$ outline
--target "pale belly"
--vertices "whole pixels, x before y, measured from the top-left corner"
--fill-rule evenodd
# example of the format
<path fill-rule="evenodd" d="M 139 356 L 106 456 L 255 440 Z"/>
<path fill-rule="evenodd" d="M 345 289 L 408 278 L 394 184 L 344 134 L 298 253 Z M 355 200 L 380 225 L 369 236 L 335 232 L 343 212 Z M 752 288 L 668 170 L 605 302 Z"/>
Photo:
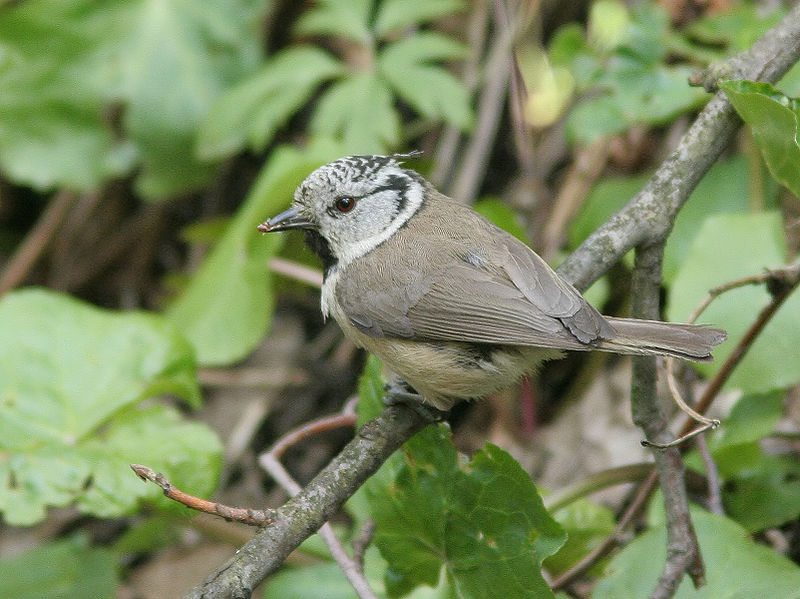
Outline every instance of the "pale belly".
<path fill-rule="evenodd" d="M 544 361 L 560 357 L 563 352 L 553 349 L 517 346 L 504 346 L 450 342 L 431 343 L 392 338 L 372 338 L 360 332 L 348 322 L 342 327 L 348 337 L 358 344 L 379 357 L 388 368 L 411 385 L 429 403 L 440 410 L 447 410 L 460 400 L 481 398 L 489 393 L 511 386 L 524 375 L 533 371 Z"/>

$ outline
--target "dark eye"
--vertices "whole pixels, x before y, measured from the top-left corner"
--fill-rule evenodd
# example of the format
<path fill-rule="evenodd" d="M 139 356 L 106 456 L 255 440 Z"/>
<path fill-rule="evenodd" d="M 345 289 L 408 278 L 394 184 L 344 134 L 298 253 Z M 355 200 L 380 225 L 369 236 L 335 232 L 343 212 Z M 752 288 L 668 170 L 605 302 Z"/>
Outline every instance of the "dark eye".
<path fill-rule="evenodd" d="M 340 197 L 335 202 L 335 206 L 338 211 L 343 212 L 348 212 L 352 210 L 355 206 L 355 200 L 350 197 Z"/>

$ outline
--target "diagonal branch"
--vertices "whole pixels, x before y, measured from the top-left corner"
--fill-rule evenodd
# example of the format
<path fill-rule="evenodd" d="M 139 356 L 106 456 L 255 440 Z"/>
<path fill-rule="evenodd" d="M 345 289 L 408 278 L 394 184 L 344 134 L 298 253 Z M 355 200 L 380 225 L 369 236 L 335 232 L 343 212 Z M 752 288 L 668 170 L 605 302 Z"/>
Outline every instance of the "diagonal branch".
<path fill-rule="evenodd" d="M 730 143 L 741 122 L 723 92 L 717 92 L 685 134 L 672 154 L 663 162 L 644 187 L 630 202 L 589 237 L 558 269 L 559 274 L 580 289 L 584 289 L 606 271 L 631 249 L 664 239 L 670 231 L 678 212 L 700 180 Z M 749 79 L 775 83 L 800 57 L 800 3 L 797 3 L 778 25 L 769 30 L 747 50 L 707 71 L 719 77 Z"/>
<path fill-rule="evenodd" d="M 275 523 L 259 533 L 247 543 L 224 565 L 186 595 L 187 599 L 233 598 L 248 599 L 255 587 L 282 564 L 287 555 L 336 513 L 347 499 L 371 476 L 394 451 L 430 422 L 422 417 L 422 413 L 404 404 L 397 404 L 386 408 L 379 416 L 363 425 L 354 438 L 301 492 L 275 511 Z"/>

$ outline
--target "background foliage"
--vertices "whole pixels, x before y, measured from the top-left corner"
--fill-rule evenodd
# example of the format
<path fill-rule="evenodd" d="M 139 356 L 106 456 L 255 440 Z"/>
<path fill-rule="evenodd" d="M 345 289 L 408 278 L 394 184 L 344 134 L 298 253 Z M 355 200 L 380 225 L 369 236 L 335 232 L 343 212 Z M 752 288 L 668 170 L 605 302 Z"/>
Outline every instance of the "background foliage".
<path fill-rule="evenodd" d="M 0 377 L 0 597 L 176 597 L 223 561 L 251 532 L 193 517 L 132 476 L 127 463 L 146 463 L 188 492 L 236 505 L 276 505 L 283 494 L 258 468 L 256 455 L 293 426 L 334 410 L 358 388 L 361 420 L 378 408 L 383 381 L 379 362 L 365 359 L 319 316 L 317 291 L 303 282 L 302 266 L 316 266 L 297 238 L 257 235 L 256 224 L 286 207 L 296 186 L 314 167 L 347 154 L 425 150 L 412 164 L 450 194 L 474 187 L 458 197 L 552 258 L 575 247 L 637 191 L 710 95 L 685 83 L 695 69 L 744 49 L 786 12 L 779 5 L 729 0 L 714 3 L 601 0 L 542 4 L 534 15 L 514 4 L 441 0 L 318 0 L 301 3 L 272 0 L 28 0 L 0 4 Z M 552 577 L 567 570 L 612 531 L 625 491 L 588 495 L 548 510 L 547 495 L 596 471 L 636 460 L 637 436 L 611 390 L 628 362 L 584 355 L 548 365 L 531 387 L 455 410 L 449 424 L 430 427 L 397 453 L 348 504 L 336 532 L 350 542 L 368 519 L 378 526 L 366 558 L 366 575 L 379 595 L 393 597 L 553 597 L 540 566 Z M 719 469 L 724 515 L 710 513 L 705 489 L 693 490 L 694 516 L 710 582 L 701 592 L 682 584 L 678 597 L 795 597 L 798 581 L 800 493 L 797 462 L 800 296 L 786 302 L 731 378 L 721 408 L 726 425 L 709 437 L 709 451 Z M 711 286 L 797 261 L 800 176 L 798 134 L 800 70 L 794 69 L 777 86 L 732 80 L 721 86 L 748 127 L 699 185 L 669 236 L 664 267 L 666 318 L 683 321 Z M 664 519 L 655 500 L 639 534 L 568 591 L 575 597 L 642 597 L 651 590 L 663 561 Z M 313 536 L 263 590 L 264 597 L 352 597 L 354 593 Z M 702 318 L 728 329 L 730 341 L 686 379 L 690 387 L 713 375 L 770 296 L 752 286 L 722 297 Z M 299 480 L 309 480 L 349 434 L 329 432 L 290 450 L 285 459 Z M 604 312 L 624 313 L 630 263 L 622 263 L 589 294 Z M 525 95 L 507 100 L 501 55 L 512 38 Z M 687 465 L 705 475 L 700 454 L 688 452 Z"/>

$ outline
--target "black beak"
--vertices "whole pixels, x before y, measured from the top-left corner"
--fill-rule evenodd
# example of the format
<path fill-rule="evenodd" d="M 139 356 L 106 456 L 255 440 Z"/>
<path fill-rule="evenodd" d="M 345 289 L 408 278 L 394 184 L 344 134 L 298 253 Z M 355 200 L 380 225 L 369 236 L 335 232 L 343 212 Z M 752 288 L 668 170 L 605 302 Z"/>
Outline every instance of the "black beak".
<path fill-rule="evenodd" d="M 317 225 L 299 213 L 295 206 L 290 208 L 270 219 L 258 225 L 257 229 L 263 233 L 296 229 L 315 229 Z"/>

